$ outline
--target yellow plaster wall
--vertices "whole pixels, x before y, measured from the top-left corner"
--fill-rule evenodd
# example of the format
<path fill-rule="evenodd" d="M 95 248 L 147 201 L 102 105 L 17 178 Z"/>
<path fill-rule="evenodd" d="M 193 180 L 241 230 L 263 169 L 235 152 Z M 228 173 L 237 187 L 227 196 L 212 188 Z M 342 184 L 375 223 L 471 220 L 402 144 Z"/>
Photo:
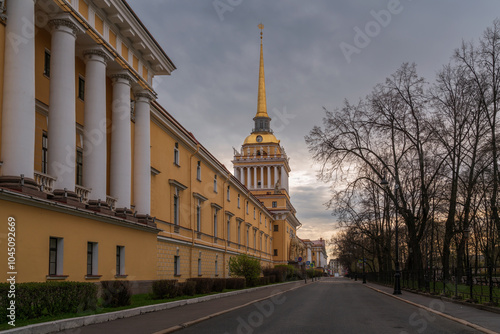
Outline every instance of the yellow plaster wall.
<path fill-rule="evenodd" d="M 42 208 L 0 200 L 0 221 L 4 222 L 0 236 L 0 245 L 6 248 L 7 220 L 10 215 L 16 219 L 16 258 L 17 282 L 45 281 L 49 265 L 49 237 L 56 237 L 64 238 L 64 257 L 63 274 L 68 275 L 67 281 L 85 281 L 87 259 L 87 242 L 98 242 L 98 274 L 102 275 L 101 280 L 114 280 L 116 267 L 116 245 L 125 246 L 125 271 L 128 280 L 148 280 L 156 277 L 156 234 L 76 216 L 66 214 Z M 1 257 L 0 264 L 3 268 L 7 267 L 7 257 Z"/>
<path fill-rule="evenodd" d="M 51 50 L 51 37 L 50 33 L 44 29 L 39 29 L 36 36 L 35 41 L 35 98 L 43 103 L 47 105 L 49 104 L 49 93 L 50 79 L 44 75 L 45 50 Z"/>

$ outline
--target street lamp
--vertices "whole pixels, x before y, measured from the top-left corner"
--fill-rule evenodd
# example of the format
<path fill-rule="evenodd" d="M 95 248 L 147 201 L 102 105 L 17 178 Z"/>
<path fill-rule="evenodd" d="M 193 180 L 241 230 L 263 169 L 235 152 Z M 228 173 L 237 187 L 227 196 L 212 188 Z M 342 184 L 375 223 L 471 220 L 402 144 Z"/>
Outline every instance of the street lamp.
<path fill-rule="evenodd" d="M 395 213 L 395 276 L 394 274 L 395 279 L 394 290 L 393 295 L 402 295 L 401 289 L 401 285 L 400 280 L 401 274 L 399 266 L 399 262 L 398 231 L 398 192 L 399 186 L 396 182 L 395 187 L 395 208 L 396 206 Z M 389 183 L 386 178 L 384 174 L 380 183 L 383 186 L 388 186 Z"/>

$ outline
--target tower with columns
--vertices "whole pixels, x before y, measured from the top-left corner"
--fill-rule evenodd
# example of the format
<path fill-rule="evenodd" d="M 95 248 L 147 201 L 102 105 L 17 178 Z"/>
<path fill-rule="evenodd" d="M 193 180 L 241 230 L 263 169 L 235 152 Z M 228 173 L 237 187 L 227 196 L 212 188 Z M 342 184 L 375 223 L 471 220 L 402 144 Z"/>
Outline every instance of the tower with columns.
<path fill-rule="evenodd" d="M 290 200 L 289 175 L 291 170 L 288 158 L 284 148 L 274 134 L 271 125 L 271 118 L 267 111 L 263 48 L 263 25 L 259 23 L 260 35 L 260 57 L 257 106 L 257 111 L 253 119 L 254 126 L 250 135 L 246 137 L 240 151 L 234 149 L 233 167 L 236 178 L 254 194 L 275 217 L 273 229 L 273 254 L 275 263 L 285 263 L 298 261 L 294 258 L 290 258 L 290 248 L 291 242 L 296 235 L 296 231 L 301 225 L 295 216 L 296 212 Z"/>

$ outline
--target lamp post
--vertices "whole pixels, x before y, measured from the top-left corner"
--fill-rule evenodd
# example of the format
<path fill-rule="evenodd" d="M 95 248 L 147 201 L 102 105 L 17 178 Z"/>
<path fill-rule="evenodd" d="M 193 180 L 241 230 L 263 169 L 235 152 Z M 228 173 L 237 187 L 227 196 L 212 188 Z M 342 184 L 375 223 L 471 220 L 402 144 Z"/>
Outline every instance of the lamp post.
<path fill-rule="evenodd" d="M 396 182 L 395 187 L 395 276 L 394 274 L 395 279 L 394 290 L 393 294 L 398 295 L 402 294 L 401 289 L 401 285 L 400 281 L 401 275 L 399 264 L 399 249 L 398 244 L 399 246 L 398 237 L 398 192 L 399 186 Z M 383 186 L 388 186 L 388 181 L 387 181 L 384 173 L 383 177 L 380 183 Z"/>

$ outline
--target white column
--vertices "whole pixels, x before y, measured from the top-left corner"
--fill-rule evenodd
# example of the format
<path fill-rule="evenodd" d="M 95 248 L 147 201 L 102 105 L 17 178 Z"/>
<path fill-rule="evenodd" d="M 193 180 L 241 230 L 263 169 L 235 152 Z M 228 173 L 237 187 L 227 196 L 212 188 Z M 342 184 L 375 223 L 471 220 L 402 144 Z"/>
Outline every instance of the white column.
<path fill-rule="evenodd" d="M 155 99 L 154 95 L 148 91 L 141 91 L 135 94 L 136 101 L 135 108 L 134 164 L 134 196 L 135 210 L 140 214 L 150 214 L 151 192 L 150 137 L 150 102 Z"/>
<path fill-rule="evenodd" d="M 113 128 L 111 136 L 110 178 L 110 195 L 117 199 L 116 208 L 129 208 L 131 197 L 131 131 L 130 118 L 131 104 L 130 106 L 131 82 L 132 78 L 127 71 L 112 75 L 113 81 L 112 123 Z"/>
<path fill-rule="evenodd" d="M 246 184 L 245 184 L 248 189 L 251 189 L 251 169 L 248 165 L 247 170 L 247 177 Z"/>
<path fill-rule="evenodd" d="M 92 190 L 89 196 L 89 200 L 100 200 L 106 203 L 106 189 L 107 181 L 106 177 L 107 159 L 106 124 L 106 63 L 110 58 L 109 54 L 101 47 L 93 49 L 85 50 L 84 55 L 86 63 L 86 71 L 85 78 L 86 82 L 85 93 L 84 125 L 83 142 L 83 155 L 84 159 L 83 168 L 83 186 Z"/>
<path fill-rule="evenodd" d="M 35 82 L 34 77 L 35 71 L 34 0 L 17 0 L 7 2 L 8 19 L 5 27 L 4 70 L 3 103 L 1 136 L 2 150 L 1 149 L 3 163 L 2 170 L 3 175 L 18 176 L 22 174 L 29 178 L 33 178 L 34 169 L 35 115 Z"/>
<path fill-rule="evenodd" d="M 272 188 L 273 188 L 271 180 L 271 166 L 267 166 L 267 188 L 271 189 Z"/>
<path fill-rule="evenodd" d="M 286 170 L 285 166 L 281 166 L 281 189 L 286 189 Z"/>
<path fill-rule="evenodd" d="M 257 166 L 254 166 L 254 184 L 253 188 L 256 189 L 257 189 Z"/>
<path fill-rule="evenodd" d="M 307 261 L 311 262 L 312 261 L 311 254 L 311 250 L 309 246 L 307 248 Z"/>
<path fill-rule="evenodd" d="M 260 168 L 261 179 L 260 177 L 261 187 L 263 190 L 264 186 L 264 168 L 262 165 Z"/>
<path fill-rule="evenodd" d="M 70 191 L 75 191 L 75 182 L 76 172 L 75 168 L 76 158 L 76 111 L 75 102 L 76 98 L 75 85 L 75 46 L 76 36 L 80 26 L 67 14 L 50 21 L 52 27 L 50 89 L 49 100 L 50 100 L 48 120 L 48 170 L 50 175 L 57 178 L 54 185 L 54 189 L 66 189 Z"/>

